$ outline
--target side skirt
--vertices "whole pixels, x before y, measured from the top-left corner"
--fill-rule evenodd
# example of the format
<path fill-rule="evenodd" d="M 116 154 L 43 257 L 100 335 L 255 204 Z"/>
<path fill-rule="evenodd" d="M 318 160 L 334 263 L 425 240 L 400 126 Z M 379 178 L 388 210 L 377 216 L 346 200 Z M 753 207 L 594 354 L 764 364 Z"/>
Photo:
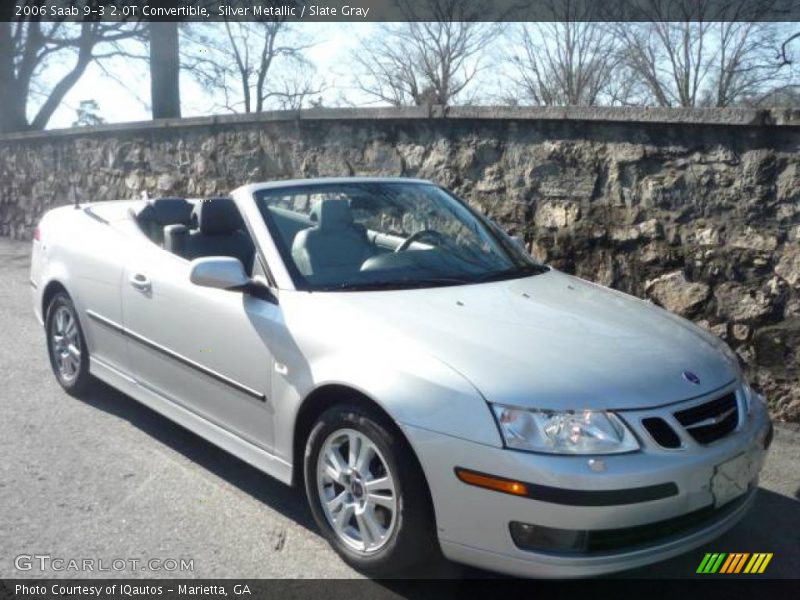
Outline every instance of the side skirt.
<path fill-rule="evenodd" d="M 227 430 L 213 423 L 191 411 L 172 402 L 149 388 L 145 387 L 130 377 L 99 359 L 90 357 L 90 372 L 99 379 L 208 441 L 232 454 L 250 465 L 288 485 L 292 484 L 292 465 L 280 458 L 244 440 Z"/>

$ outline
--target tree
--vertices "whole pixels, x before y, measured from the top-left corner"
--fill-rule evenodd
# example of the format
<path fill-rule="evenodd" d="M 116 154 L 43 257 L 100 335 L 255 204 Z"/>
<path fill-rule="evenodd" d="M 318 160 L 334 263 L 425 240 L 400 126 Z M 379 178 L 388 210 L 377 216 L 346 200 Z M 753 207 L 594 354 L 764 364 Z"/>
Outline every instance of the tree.
<path fill-rule="evenodd" d="M 223 98 L 221 107 L 234 112 L 259 112 L 272 108 L 300 108 L 307 98 L 322 91 L 325 85 L 315 79 L 311 63 L 305 58 L 304 53 L 312 44 L 303 41 L 298 28 L 282 20 L 263 20 L 251 22 L 229 22 L 206 24 L 186 24 L 185 31 L 188 44 L 184 54 L 184 66 L 209 93 Z"/>
<path fill-rule="evenodd" d="M 623 61 L 632 76 L 643 87 L 642 102 L 667 107 L 672 106 L 691 107 L 703 105 L 729 106 L 775 85 L 780 65 L 776 65 L 774 55 L 776 26 L 772 23 L 759 22 L 758 6 L 743 0 L 724 5 L 715 0 L 652 0 L 645 10 L 649 22 L 617 24 L 616 31 L 622 45 Z"/>
<path fill-rule="evenodd" d="M 360 46 L 353 54 L 352 59 L 358 71 L 355 78 L 356 87 L 372 98 L 397 106 L 433 104 L 448 105 L 455 103 L 465 92 L 483 67 L 486 48 L 499 33 L 499 25 L 479 22 L 483 5 L 479 0 L 430 0 L 424 5 L 425 13 L 434 17 L 435 21 L 418 21 L 419 15 L 415 11 L 417 5 L 409 0 L 401 0 L 400 5 L 410 22 L 377 25 L 375 33 L 360 41 Z"/>
<path fill-rule="evenodd" d="M 151 105 L 153 118 L 180 118 L 181 112 L 179 81 L 180 68 L 178 22 L 171 22 L 150 22 L 149 27 L 149 57 L 151 88 Z"/>
<path fill-rule="evenodd" d="M 722 22 L 715 24 L 716 36 L 719 41 L 719 48 L 712 60 L 712 68 L 710 98 L 710 103 L 721 107 L 734 105 L 749 97 L 759 97 L 773 92 L 787 83 L 781 75 L 783 65 L 777 64 L 773 61 L 774 49 L 777 43 L 775 25 L 770 23 L 746 22 Z M 789 74 L 787 69 L 782 73 Z"/>
<path fill-rule="evenodd" d="M 35 16 L 24 20 L 0 21 L 0 132 L 45 128 L 54 112 L 91 63 L 118 55 L 117 42 L 140 35 L 140 28 L 137 24 L 99 21 L 97 16 L 78 23 L 66 23 L 62 21 L 43 23 Z M 30 6 L 44 6 L 43 0 L 22 0 L 18 3 Z M 41 74 L 49 67 L 56 79 L 44 81 Z"/>
<path fill-rule="evenodd" d="M 72 125 L 73 127 L 86 126 L 92 126 L 101 124 L 105 122 L 103 118 L 99 116 L 99 106 L 96 100 L 92 99 L 80 101 L 79 107 L 76 111 L 76 119 Z"/>
<path fill-rule="evenodd" d="M 619 56 L 612 30 L 607 24 L 585 20 L 579 14 L 570 16 L 579 18 L 560 21 L 518 24 L 512 37 L 515 51 L 508 59 L 514 72 L 511 78 L 517 89 L 517 96 L 539 105 L 551 106 L 555 105 L 590 106 L 603 103 L 610 104 L 617 100 L 620 92 L 625 87 L 619 85 L 618 75 Z"/>

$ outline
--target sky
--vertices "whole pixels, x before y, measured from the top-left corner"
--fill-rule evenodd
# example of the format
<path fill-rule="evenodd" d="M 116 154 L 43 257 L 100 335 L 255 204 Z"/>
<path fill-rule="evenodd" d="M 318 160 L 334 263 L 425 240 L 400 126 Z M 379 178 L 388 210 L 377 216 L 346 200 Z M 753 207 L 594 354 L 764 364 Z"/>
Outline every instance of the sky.
<path fill-rule="evenodd" d="M 147 61 L 119 58 L 105 61 L 102 66 L 91 64 L 85 74 L 71 90 L 48 124 L 49 129 L 71 127 L 76 119 L 76 112 L 82 100 L 93 100 L 98 103 L 100 116 L 109 123 L 150 120 L 151 116 L 149 105 L 150 85 Z M 302 38 L 316 42 L 306 52 L 307 58 L 315 65 L 317 77 L 329 87 L 321 94 L 324 106 L 336 106 L 343 94 L 356 105 L 375 105 L 374 99 L 352 87 L 351 54 L 358 46 L 359 39 L 370 35 L 378 25 L 373 23 L 306 23 L 297 23 Z M 188 72 L 181 71 L 181 92 L 182 116 L 189 117 L 221 113 L 220 100 L 209 96 Z M 507 83 L 507 67 L 497 60 L 481 72 L 476 88 L 481 90 L 481 100 L 491 103 Z M 74 57 L 66 57 L 57 61 L 41 75 L 45 83 L 57 81 L 64 69 Z M 511 51 L 509 36 L 497 38 L 496 55 L 501 56 Z M 138 43 L 128 49 L 139 54 L 147 52 L 144 45 Z M 788 24 L 776 24 L 778 33 L 785 34 L 789 31 Z M 793 71 L 793 83 L 800 77 L 800 63 Z"/>
<path fill-rule="evenodd" d="M 70 127 L 76 119 L 76 111 L 82 100 L 94 100 L 98 103 L 101 116 L 108 122 L 119 122 L 149 120 L 151 116 L 149 108 L 150 85 L 146 61 L 138 61 L 127 59 L 113 59 L 105 62 L 105 69 L 114 75 L 109 78 L 99 66 L 92 64 L 83 76 L 67 95 L 64 101 L 51 118 L 48 129 Z M 307 56 L 316 66 L 318 74 L 336 85 L 321 95 L 325 104 L 334 103 L 345 82 L 350 79 L 347 70 L 348 54 L 356 47 L 359 37 L 366 35 L 374 25 L 370 23 L 303 23 L 307 35 L 318 42 L 307 51 Z M 213 102 L 188 73 L 182 71 L 180 83 L 181 89 L 182 116 L 187 117 L 211 114 Z M 348 88 L 348 95 L 357 98 L 357 94 Z M 118 83 L 116 79 L 126 84 Z"/>

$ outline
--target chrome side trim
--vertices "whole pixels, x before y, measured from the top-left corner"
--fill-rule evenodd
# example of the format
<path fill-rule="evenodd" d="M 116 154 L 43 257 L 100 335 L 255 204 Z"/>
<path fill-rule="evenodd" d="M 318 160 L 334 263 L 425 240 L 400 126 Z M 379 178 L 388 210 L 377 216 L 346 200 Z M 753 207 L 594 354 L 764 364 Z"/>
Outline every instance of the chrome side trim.
<path fill-rule="evenodd" d="M 207 376 L 212 378 L 260 401 L 266 402 L 266 396 L 258 391 L 194 361 L 139 334 L 87 308 L 86 314 L 92 319 L 99 323 L 116 331 L 121 334 L 182 364 L 200 372 Z"/>

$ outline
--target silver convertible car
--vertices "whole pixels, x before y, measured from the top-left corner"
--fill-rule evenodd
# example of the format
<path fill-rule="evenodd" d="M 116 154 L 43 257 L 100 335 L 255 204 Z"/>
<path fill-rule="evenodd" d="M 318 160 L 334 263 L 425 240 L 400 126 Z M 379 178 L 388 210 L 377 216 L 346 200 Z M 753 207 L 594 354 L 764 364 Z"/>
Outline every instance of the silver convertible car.
<path fill-rule="evenodd" d="M 368 575 L 389 575 L 411 568 L 439 551 L 454 561 L 523 576 L 588 576 L 657 562 L 703 544 L 733 526 L 750 509 L 773 430 L 762 397 L 747 386 L 734 353 L 717 338 L 658 307 L 538 264 L 495 224 L 444 189 L 426 181 L 394 178 L 346 178 L 271 182 L 240 187 L 230 197 L 189 201 L 179 198 L 94 203 L 48 211 L 35 230 L 31 276 L 34 309 L 44 326 L 53 373 L 68 393 L 81 394 L 96 377 L 283 482 L 303 485 L 318 527 L 345 561 Z"/>

